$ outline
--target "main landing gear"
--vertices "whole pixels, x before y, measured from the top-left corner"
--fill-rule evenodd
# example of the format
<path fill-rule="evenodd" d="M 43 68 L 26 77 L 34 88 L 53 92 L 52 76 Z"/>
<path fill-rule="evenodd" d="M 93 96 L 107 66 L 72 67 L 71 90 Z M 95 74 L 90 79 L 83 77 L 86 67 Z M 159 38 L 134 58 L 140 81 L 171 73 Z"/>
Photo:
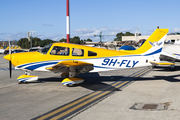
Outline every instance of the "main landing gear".
<path fill-rule="evenodd" d="M 61 75 L 62 77 L 66 77 L 67 78 L 63 79 L 62 84 L 67 86 L 70 87 L 74 86 L 83 82 L 84 82 L 84 79 L 74 77 L 78 74 L 76 74 L 76 69 L 72 67 L 70 67 L 70 72 L 68 73 L 62 73 Z"/>

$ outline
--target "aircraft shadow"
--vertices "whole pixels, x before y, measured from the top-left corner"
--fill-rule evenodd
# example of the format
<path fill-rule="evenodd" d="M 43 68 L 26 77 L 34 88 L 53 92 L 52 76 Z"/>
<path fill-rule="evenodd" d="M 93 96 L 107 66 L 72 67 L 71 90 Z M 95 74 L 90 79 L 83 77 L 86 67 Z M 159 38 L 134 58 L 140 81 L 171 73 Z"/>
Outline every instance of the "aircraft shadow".
<path fill-rule="evenodd" d="M 107 88 L 107 86 L 111 86 L 111 83 L 115 83 L 114 82 L 119 80 L 123 78 L 124 77 L 126 76 L 101 76 L 97 73 L 87 73 L 89 74 L 85 73 L 87 74 L 81 74 L 77 77 L 84 79 L 84 82 L 81 84 L 79 85 L 82 87 L 93 90 L 102 90 L 99 88 L 102 88 L 106 86 Z"/>
<path fill-rule="evenodd" d="M 83 73 L 85 74 L 81 74 L 77 77 L 80 78 L 84 79 L 84 82 L 73 87 L 79 86 L 92 90 L 96 91 L 99 90 L 101 89 L 99 88 L 102 88 L 106 86 L 111 86 L 110 84 L 125 77 L 126 76 L 101 76 L 97 73 Z M 37 81 L 42 81 L 38 83 L 51 82 L 63 82 L 61 81 L 65 78 L 58 77 L 60 78 L 56 77 L 52 77 L 48 78 L 41 78 Z"/>
<path fill-rule="evenodd" d="M 111 75 L 107 76 L 100 75 L 102 76 L 100 76 L 98 72 L 96 74 L 96 72 L 94 73 L 87 73 L 81 74 L 77 77 L 80 78 L 84 79 L 84 82 L 73 87 L 75 87 L 80 86 L 94 91 L 101 90 L 101 88 L 109 86 L 111 86 L 111 83 L 115 83 L 114 82 L 126 77 L 126 76 L 119 75 L 118 77 L 118 75 L 110 76 Z M 168 76 L 161 76 L 145 77 L 141 77 L 133 81 L 145 81 L 152 80 L 150 81 L 155 80 L 165 80 L 171 82 L 180 82 L 180 79 L 177 79 L 177 77 L 180 77 L 180 75 L 172 75 Z M 38 83 L 49 82 L 63 82 L 61 81 L 65 78 L 57 77 L 51 77 L 47 78 L 40 78 L 39 81 L 42 81 Z M 161 72 L 165 71 L 174 72 L 170 70 L 169 67 L 157 66 L 159 67 L 153 70 L 154 71 L 163 71 Z M 180 66 L 176 66 L 176 69 L 173 71 L 178 71 L 180 70 Z"/>
<path fill-rule="evenodd" d="M 154 68 L 158 68 L 153 70 L 156 71 L 173 71 L 171 72 L 176 71 L 180 71 L 180 66 L 175 66 L 175 70 L 170 70 L 170 67 L 168 66 L 158 66 Z"/>
<path fill-rule="evenodd" d="M 137 79 L 134 81 L 149 81 L 149 80 L 151 81 L 154 80 L 152 81 L 157 80 L 165 80 L 171 82 L 180 82 L 180 79 L 175 78 L 178 77 L 180 78 L 180 73 L 179 75 L 175 75 L 165 76 L 160 76 L 146 77 Z"/>

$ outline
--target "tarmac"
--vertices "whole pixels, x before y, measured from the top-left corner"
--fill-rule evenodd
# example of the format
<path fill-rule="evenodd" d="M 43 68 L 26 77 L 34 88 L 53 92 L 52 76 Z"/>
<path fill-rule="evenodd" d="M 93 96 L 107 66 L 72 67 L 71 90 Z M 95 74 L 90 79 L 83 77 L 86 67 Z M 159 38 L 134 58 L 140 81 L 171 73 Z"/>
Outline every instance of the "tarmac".
<path fill-rule="evenodd" d="M 155 68 L 149 73 L 137 80 L 133 83 L 121 91 L 118 91 L 112 95 L 97 104 L 74 117 L 72 120 L 90 120 L 94 119 L 109 120 L 120 120 L 118 119 L 125 120 L 162 120 L 160 119 L 167 120 L 180 120 L 180 101 L 179 103 L 180 97 L 180 74 L 179 67 L 176 68 L 176 71 L 170 71 L 168 68 L 164 67 L 166 68 L 160 67 L 162 68 Z M 166 109 L 161 110 L 151 109 L 132 109 L 132 107 L 135 103 L 154 104 L 168 104 L 168 108 Z"/>
<path fill-rule="evenodd" d="M 3 57 L 5 55 L 0 55 L 0 112 L 0 120 L 26 120 L 35 119 L 36 117 L 48 112 L 61 106 L 67 105 L 73 101 L 93 92 L 95 92 L 104 87 L 109 86 L 113 83 L 119 80 L 123 79 L 132 74 L 145 68 L 126 69 L 115 71 L 95 73 L 84 74 L 80 75 L 80 78 L 84 78 L 85 82 L 75 87 L 67 87 L 61 84 L 62 79 L 58 76 L 60 75 L 49 72 L 46 73 L 42 72 L 32 72 L 32 75 L 38 75 L 42 82 L 35 82 L 27 84 L 18 84 L 16 78 L 25 72 L 21 70 L 13 70 L 11 80 L 9 77 L 8 65 L 8 61 L 4 60 Z M 161 67 L 155 68 L 151 71 L 139 78 L 133 81 L 128 85 L 121 89 L 116 91 L 109 95 L 105 98 L 97 102 L 85 109 L 66 119 L 79 120 L 90 120 L 94 119 L 103 120 L 120 120 L 132 120 L 136 119 L 141 120 L 157 120 L 161 119 L 166 120 L 180 120 L 180 102 L 179 104 L 180 96 L 180 68 L 178 65 L 175 71 L 170 71 L 168 67 Z M 165 105 L 162 107 L 160 106 Z"/>

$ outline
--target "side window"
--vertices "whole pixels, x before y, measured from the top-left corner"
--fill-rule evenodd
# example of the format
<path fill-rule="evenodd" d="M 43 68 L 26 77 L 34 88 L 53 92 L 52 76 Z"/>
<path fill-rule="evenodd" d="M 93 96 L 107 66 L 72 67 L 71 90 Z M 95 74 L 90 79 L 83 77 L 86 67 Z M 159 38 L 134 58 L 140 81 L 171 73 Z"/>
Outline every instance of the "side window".
<path fill-rule="evenodd" d="M 73 48 L 72 51 L 72 56 L 84 56 L 84 50 L 82 49 L 77 48 Z"/>
<path fill-rule="evenodd" d="M 69 54 L 69 48 L 68 47 L 54 46 L 50 53 L 52 55 L 57 55 L 68 56 Z"/>
<path fill-rule="evenodd" d="M 90 51 L 88 51 L 88 56 L 97 56 L 97 53 Z"/>

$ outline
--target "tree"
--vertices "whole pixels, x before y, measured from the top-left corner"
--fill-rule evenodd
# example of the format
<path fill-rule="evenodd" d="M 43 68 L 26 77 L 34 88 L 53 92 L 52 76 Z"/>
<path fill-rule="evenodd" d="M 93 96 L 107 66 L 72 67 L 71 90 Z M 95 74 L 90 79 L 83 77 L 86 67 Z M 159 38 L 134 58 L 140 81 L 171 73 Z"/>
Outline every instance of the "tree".
<path fill-rule="evenodd" d="M 86 41 L 88 42 L 92 42 L 92 40 L 88 38 Z"/>
<path fill-rule="evenodd" d="M 58 41 L 61 42 L 65 42 L 66 44 L 67 39 L 63 38 L 60 40 Z"/>
<path fill-rule="evenodd" d="M 50 39 L 45 39 L 40 42 L 40 46 L 43 47 L 50 44 L 56 42 Z"/>
<path fill-rule="evenodd" d="M 92 40 L 88 38 L 86 41 L 86 39 L 82 40 L 81 41 L 79 36 L 75 36 L 72 38 L 70 38 L 70 43 L 80 44 L 84 44 L 86 42 L 92 42 Z M 63 38 L 58 41 L 60 42 L 65 42 L 66 44 L 67 40 L 64 38 Z"/>
<path fill-rule="evenodd" d="M 117 33 L 116 35 L 116 39 L 115 37 L 114 41 L 122 41 L 122 36 L 135 36 L 135 34 L 134 33 L 126 32 L 125 35 L 122 31 L 121 33 Z M 140 33 L 139 35 L 141 35 Z"/>
<path fill-rule="evenodd" d="M 116 39 L 115 37 L 114 41 L 122 41 L 122 36 L 125 35 L 121 32 L 122 33 L 117 33 L 116 35 Z"/>
<path fill-rule="evenodd" d="M 84 40 L 80 40 L 80 44 L 85 44 L 86 42 Z"/>
<path fill-rule="evenodd" d="M 30 39 L 32 39 L 32 47 L 35 47 L 40 46 L 41 40 L 40 38 L 35 37 Z"/>
<path fill-rule="evenodd" d="M 70 38 L 70 43 L 81 44 L 80 39 L 80 37 L 78 36 L 74 36 L 71 40 Z"/>
<path fill-rule="evenodd" d="M 17 44 L 19 44 L 17 45 L 24 49 L 29 49 L 30 47 L 30 43 L 27 38 L 21 38 L 18 42 Z"/>
<path fill-rule="evenodd" d="M 135 36 L 135 34 L 128 32 L 127 32 L 123 35 L 126 36 Z"/>

